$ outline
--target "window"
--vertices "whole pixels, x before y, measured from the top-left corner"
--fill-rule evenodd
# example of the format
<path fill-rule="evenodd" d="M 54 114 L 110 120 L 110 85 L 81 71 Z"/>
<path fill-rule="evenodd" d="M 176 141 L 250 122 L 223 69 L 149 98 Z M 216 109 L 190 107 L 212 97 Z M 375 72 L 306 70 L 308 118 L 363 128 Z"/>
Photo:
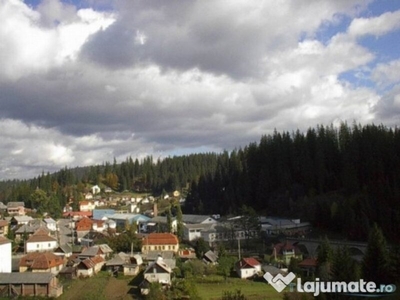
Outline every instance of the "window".
<path fill-rule="evenodd" d="M 39 248 L 39 244 L 35 245 L 38 247 L 36 248 Z"/>
<path fill-rule="evenodd" d="M 49 242 L 48 245 L 49 249 L 51 246 L 51 244 Z"/>

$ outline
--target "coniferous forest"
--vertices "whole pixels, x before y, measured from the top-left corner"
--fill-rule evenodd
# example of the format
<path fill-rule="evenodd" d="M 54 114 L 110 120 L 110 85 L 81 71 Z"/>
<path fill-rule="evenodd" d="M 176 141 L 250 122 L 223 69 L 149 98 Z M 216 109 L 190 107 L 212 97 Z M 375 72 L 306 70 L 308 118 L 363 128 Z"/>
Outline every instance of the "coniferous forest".
<path fill-rule="evenodd" d="M 314 226 L 340 233 L 353 240 L 366 240 L 371 226 L 377 222 L 390 242 L 400 242 L 400 130 L 379 125 L 349 125 L 344 123 L 337 127 L 318 126 L 303 132 L 276 132 L 261 137 L 260 141 L 252 143 L 242 148 L 220 153 L 205 153 L 171 157 L 155 160 L 151 157 L 140 160 L 129 157 L 123 162 L 103 163 L 95 166 L 71 168 L 66 167 L 55 173 L 43 173 L 34 179 L 4 181 L 0 182 L 0 202 L 22 201 L 29 207 L 59 215 L 63 206 L 72 198 L 77 203 L 88 184 L 103 184 L 117 191 L 134 191 L 151 193 L 156 196 L 164 192 L 179 190 L 187 194 L 184 213 L 234 215 L 245 205 L 252 207 L 261 215 L 298 218 L 312 222 Z"/>

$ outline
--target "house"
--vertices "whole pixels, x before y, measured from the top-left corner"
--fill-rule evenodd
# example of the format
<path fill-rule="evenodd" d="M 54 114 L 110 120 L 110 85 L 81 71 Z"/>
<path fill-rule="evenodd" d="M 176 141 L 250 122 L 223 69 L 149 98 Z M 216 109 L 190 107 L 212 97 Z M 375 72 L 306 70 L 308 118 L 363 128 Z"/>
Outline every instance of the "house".
<path fill-rule="evenodd" d="M 285 242 L 274 245 L 272 255 L 273 259 L 277 262 L 282 263 L 287 266 L 289 266 L 291 258 L 292 259 L 293 258 L 301 260 L 303 259 L 302 254 L 299 248 L 295 245 L 288 241 L 285 241 Z"/>
<path fill-rule="evenodd" d="M 20 259 L 19 268 L 19 272 L 24 272 L 28 271 L 33 272 L 50 272 L 57 275 L 64 265 L 64 262 L 63 258 L 50 252 L 33 252 L 29 253 Z"/>
<path fill-rule="evenodd" d="M 25 272 L 23 273 L 12 273 L 6 274 L 0 273 L 0 297 L 8 297 L 13 298 L 21 296 L 40 296 L 51 297 L 55 298 L 59 296 L 63 293 L 63 286 L 59 282 L 57 278 L 54 274 L 50 273 L 35 273 Z"/>
<path fill-rule="evenodd" d="M 146 254 L 151 251 L 172 251 L 176 253 L 178 252 L 179 248 L 179 242 L 178 238 L 174 234 L 168 233 L 150 233 L 149 235 L 145 236 L 142 240 L 142 253 Z"/>
<path fill-rule="evenodd" d="M 93 220 L 86 217 L 84 217 L 77 222 L 76 222 L 75 226 L 76 234 L 78 242 L 81 242 L 82 237 L 89 233 L 91 231 L 101 232 L 107 229 L 107 226 L 105 221 L 99 220 Z"/>
<path fill-rule="evenodd" d="M 7 209 L 7 205 L 6 205 L 2 202 L 0 202 L 0 212 L 5 212 Z"/>
<path fill-rule="evenodd" d="M 44 220 L 43 218 L 44 224 L 45 222 L 47 228 L 51 231 L 57 231 L 57 223 L 54 219 L 50 218 L 45 218 Z"/>
<path fill-rule="evenodd" d="M 200 223 L 196 224 L 184 224 L 183 229 L 183 234 L 184 240 L 189 241 L 193 241 L 197 239 L 202 237 L 202 232 L 206 232 L 210 230 L 214 227 L 215 223 Z"/>
<path fill-rule="evenodd" d="M 89 247 L 93 246 L 100 241 L 104 241 L 109 235 L 105 232 L 103 232 L 89 231 L 89 232 L 85 234 L 81 239 L 80 237 L 80 243 L 82 246 Z"/>
<path fill-rule="evenodd" d="M 169 232 L 168 229 L 168 224 L 167 217 L 165 216 L 155 216 L 157 217 L 153 217 L 147 224 L 148 233 L 149 232 L 154 232 L 158 227 L 161 232 Z M 177 221 L 175 217 L 172 217 L 171 220 L 171 232 L 177 232 Z M 154 228 L 154 230 L 149 229 L 151 228 Z"/>
<path fill-rule="evenodd" d="M 141 228 L 143 224 L 147 223 L 150 219 L 149 217 L 139 214 L 123 213 L 116 213 L 112 215 L 107 215 L 107 220 L 112 220 L 116 222 L 117 226 L 125 226 L 126 223 L 133 224 L 134 222 L 138 225 L 139 229 Z"/>
<path fill-rule="evenodd" d="M 76 267 L 71 267 L 65 266 L 59 273 L 59 277 L 71 280 L 77 277 L 77 271 Z"/>
<path fill-rule="evenodd" d="M 182 222 L 186 224 L 206 224 L 213 223 L 213 224 L 217 223 L 217 221 L 211 217 L 207 215 L 199 215 L 187 214 L 183 214 L 182 217 Z"/>
<path fill-rule="evenodd" d="M 141 293 L 145 295 L 149 292 L 147 283 L 152 283 L 157 282 L 163 285 L 168 285 L 168 287 L 171 283 L 171 275 L 172 271 L 170 267 L 167 266 L 161 257 L 158 258 L 158 259 L 147 267 L 144 272 L 144 281 L 141 285 Z"/>
<path fill-rule="evenodd" d="M 13 216 L 11 219 L 10 224 L 13 226 L 28 224 L 30 222 L 34 220 L 32 217 L 28 216 Z"/>
<path fill-rule="evenodd" d="M 98 256 L 93 256 L 95 257 L 83 259 L 77 266 L 76 268 L 78 277 L 90 277 L 94 275 L 100 271 L 102 267 L 105 263 L 105 261 L 102 257 Z"/>
<path fill-rule="evenodd" d="M 11 247 L 12 247 L 11 241 L 4 237 L 0 236 L 0 273 L 11 273 L 12 271 L 12 251 Z"/>
<path fill-rule="evenodd" d="M 93 246 L 83 250 L 78 256 L 81 259 L 87 258 L 91 258 L 97 256 L 99 256 L 103 258 L 104 259 L 109 258 L 112 254 L 113 250 L 106 244 L 102 244 L 102 245 Z"/>
<path fill-rule="evenodd" d="M 317 259 L 315 258 L 310 258 L 307 258 L 302 261 L 298 263 L 298 268 L 300 268 L 303 274 L 303 275 L 307 277 L 314 276 L 317 268 Z"/>
<path fill-rule="evenodd" d="M 46 228 L 46 227 L 45 223 L 41 220 L 35 219 L 31 219 L 27 224 L 19 225 L 17 226 L 19 226 L 14 232 L 16 242 L 17 241 L 28 238 L 31 236 L 41 227 Z M 25 217 L 27 216 L 22 216 Z"/>
<path fill-rule="evenodd" d="M 100 187 L 97 185 L 93 185 L 95 186 L 92 186 L 91 190 L 93 195 L 100 193 L 101 191 Z"/>
<path fill-rule="evenodd" d="M 7 235 L 9 231 L 9 222 L 6 220 L 0 220 L 0 236 L 7 236 Z"/>
<path fill-rule="evenodd" d="M 78 220 L 84 217 L 91 218 L 92 216 L 92 211 L 67 211 L 63 213 L 63 217 L 66 218 L 73 218 L 74 220 Z"/>
<path fill-rule="evenodd" d="M 92 201 L 81 201 L 79 204 L 79 210 L 83 212 L 93 211 L 96 207 L 95 203 Z"/>
<path fill-rule="evenodd" d="M 194 249 L 192 248 L 188 248 L 186 249 L 182 249 L 178 251 L 178 255 L 181 260 L 184 261 L 190 260 L 192 259 L 196 259 L 196 253 Z"/>
<path fill-rule="evenodd" d="M 121 252 L 114 256 L 114 258 L 106 262 L 106 265 L 107 269 L 114 273 L 123 272 L 124 275 L 130 276 L 134 276 L 138 274 L 140 270 L 139 267 L 142 263 L 142 259 L 140 255 L 138 255 L 132 256 L 123 252 Z"/>
<path fill-rule="evenodd" d="M 24 202 L 8 202 L 7 205 L 7 213 L 10 215 L 17 215 L 21 216 L 25 215 L 25 209 Z"/>
<path fill-rule="evenodd" d="M 42 228 L 39 228 L 26 242 L 26 251 L 27 253 L 32 252 L 38 252 L 53 251 L 56 247 L 57 249 L 58 244 L 57 240 L 49 235 L 49 233 L 46 229 Z"/>
<path fill-rule="evenodd" d="M 260 273 L 261 273 L 261 263 L 259 262 L 254 258 L 243 258 L 235 264 L 235 269 L 239 277 L 243 279 L 251 277 Z"/>
<path fill-rule="evenodd" d="M 62 245 L 60 245 L 52 252 L 56 255 L 60 256 L 64 258 L 67 258 L 71 256 L 72 254 L 72 247 L 70 245 L 66 244 Z"/>
<path fill-rule="evenodd" d="M 106 217 L 107 215 L 111 215 L 115 214 L 115 210 L 113 209 L 95 209 L 92 211 L 93 215 L 93 219 L 100 220 L 104 220 L 108 219 Z"/>
<path fill-rule="evenodd" d="M 113 191 L 110 187 L 106 186 L 104 189 L 104 192 L 107 193 L 111 193 Z"/>

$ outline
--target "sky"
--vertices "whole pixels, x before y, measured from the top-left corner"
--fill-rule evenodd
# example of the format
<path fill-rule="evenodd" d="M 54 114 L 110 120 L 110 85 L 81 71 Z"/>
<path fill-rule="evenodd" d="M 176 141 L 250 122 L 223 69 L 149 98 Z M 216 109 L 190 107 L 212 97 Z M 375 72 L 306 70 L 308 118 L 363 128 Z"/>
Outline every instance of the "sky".
<path fill-rule="evenodd" d="M 176 155 L 237 149 L 260 140 L 261 136 L 276 131 L 303 131 L 318 125 L 337 126 L 342 122 L 366 124 L 383 124 L 392 128 L 400 122 L 400 1 L 330 0 L 114 0 L 0 0 L 0 180 L 33 178 L 43 172 L 53 172 L 65 167 L 95 165 L 116 159 L 118 163 L 129 157 L 141 159 L 150 154 L 156 159 Z"/>

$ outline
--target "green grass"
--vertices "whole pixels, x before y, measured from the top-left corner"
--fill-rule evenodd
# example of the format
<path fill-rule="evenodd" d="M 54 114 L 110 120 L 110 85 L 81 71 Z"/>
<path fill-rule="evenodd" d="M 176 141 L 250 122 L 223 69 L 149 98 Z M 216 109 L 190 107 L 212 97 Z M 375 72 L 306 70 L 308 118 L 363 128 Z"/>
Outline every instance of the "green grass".
<path fill-rule="evenodd" d="M 206 276 L 208 277 L 198 278 L 194 280 L 198 293 L 201 299 L 208 300 L 213 300 L 220 299 L 225 291 L 231 291 L 240 290 L 245 295 L 247 299 L 252 300 L 259 300 L 263 299 L 274 300 L 282 300 L 284 295 L 277 292 L 269 285 L 265 282 L 261 281 L 254 281 L 236 278 L 227 278 L 227 280 L 220 276 Z"/>

